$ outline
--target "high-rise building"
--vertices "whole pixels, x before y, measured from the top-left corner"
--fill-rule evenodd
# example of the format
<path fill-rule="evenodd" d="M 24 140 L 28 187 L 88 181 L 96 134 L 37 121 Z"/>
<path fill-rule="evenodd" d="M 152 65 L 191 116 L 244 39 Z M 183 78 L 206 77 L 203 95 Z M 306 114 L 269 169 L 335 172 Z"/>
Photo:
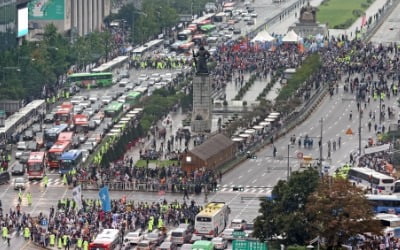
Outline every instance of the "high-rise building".
<path fill-rule="evenodd" d="M 52 23 L 55 25 L 60 33 L 69 34 L 70 36 L 85 35 L 94 31 L 103 29 L 103 19 L 109 15 L 111 11 L 111 0 L 31 0 L 28 5 L 29 9 L 29 26 L 31 30 L 29 37 L 31 40 L 40 39 L 46 25 Z"/>
<path fill-rule="evenodd" d="M 0 0 L 0 50 L 8 49 L 17 45 L 19 40 L 22 40 L 28 33 L 28 11 L 27 4 L 30 0 Z"/>

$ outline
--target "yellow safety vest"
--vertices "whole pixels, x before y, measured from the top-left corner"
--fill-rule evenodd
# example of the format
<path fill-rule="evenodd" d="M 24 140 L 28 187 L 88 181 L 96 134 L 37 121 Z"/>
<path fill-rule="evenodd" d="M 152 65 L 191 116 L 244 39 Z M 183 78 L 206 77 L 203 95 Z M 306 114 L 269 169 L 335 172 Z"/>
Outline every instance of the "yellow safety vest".
<path fill-rule="evenodd" d="M 54 246 L 55 242 L 55 235 L 53 234 L 52 233 L 49 237 L 49 244 L 52 246 Z"/>

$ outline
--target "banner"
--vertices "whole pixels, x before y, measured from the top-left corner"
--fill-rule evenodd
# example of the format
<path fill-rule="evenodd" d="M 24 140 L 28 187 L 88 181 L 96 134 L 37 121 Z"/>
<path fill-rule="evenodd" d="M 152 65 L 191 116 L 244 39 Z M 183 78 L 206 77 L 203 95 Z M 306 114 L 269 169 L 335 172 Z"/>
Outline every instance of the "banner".
<path fill-rule="evenodd" d="M 76 203 L 77 207 L 79 210 L 82 209 L 83 205 L 82 207 L 82 192 L 81 187 L 79 184 L 78 186 L 74 188 L 72 192 L 73 198 Z"/>
<path fill-rule="evenodd" d="M 107 185 L 99 190 L 99 196 L 101 201 L 102 209 L 105 212 L 110 212 L 111 210 L 111 202 L 109 194 L 109 191 Z"/>

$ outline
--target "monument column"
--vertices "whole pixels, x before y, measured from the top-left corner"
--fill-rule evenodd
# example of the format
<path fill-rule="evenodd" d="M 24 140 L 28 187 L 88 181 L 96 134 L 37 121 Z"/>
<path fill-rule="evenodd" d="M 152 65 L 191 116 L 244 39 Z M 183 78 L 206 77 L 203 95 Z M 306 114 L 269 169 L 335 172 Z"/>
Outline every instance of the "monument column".
<path fill-rule="evenodd" d="M 193 80 L 193 109 L 191 123 L 191 128 L 192 132 L 199 133 L 207 133 L 211 132 L 212 113 L 211 92 L 211 81 L 207 67 L 207 60 L 210 55 L 202 46 L 199 51 L 196 55 L 194 53 L 194 58 L 196 65 L 196 74 Z"/>

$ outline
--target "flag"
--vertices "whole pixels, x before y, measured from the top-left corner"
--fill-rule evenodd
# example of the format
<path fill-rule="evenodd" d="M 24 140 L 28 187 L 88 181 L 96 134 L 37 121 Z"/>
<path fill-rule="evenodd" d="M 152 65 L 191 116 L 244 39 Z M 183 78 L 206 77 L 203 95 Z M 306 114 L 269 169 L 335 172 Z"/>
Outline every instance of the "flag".
<path fill-rule="evenodd" d="M 102 209 L 105 212 L 110 212 L 111 210 L 111 202 L 109 194 L 109 191 L 107 185 L 99 190 L 99 197 L 101 201 Z"/>
<path fill-rule="evenodd" d="M 361 28 L 365 26 L 367 22 L 366 16 L 365 13 L 362 17 L 361 22 Z"/>
<path fill-rule="evenodd" d="M 81 187 L 79 184 L 78 186 L 74 188 L 72 192 L 73 198 L 76 203 L 77 207 L 79 210 L 83 207 L 82 204 L 82 192 Z"/>

